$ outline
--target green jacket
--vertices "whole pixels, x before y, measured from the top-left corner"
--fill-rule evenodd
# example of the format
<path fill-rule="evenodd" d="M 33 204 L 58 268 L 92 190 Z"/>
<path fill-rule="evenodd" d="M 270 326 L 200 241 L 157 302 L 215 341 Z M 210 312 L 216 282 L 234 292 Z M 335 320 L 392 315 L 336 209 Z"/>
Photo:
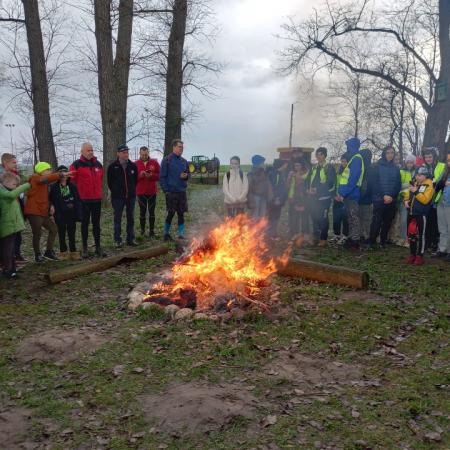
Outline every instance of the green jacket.
<path fill-rule="evenodd" d="M 31 187 L 30 183 L 25 183 L 12 191 L 10 191 L 0 184 L 0 238 L 2 238 L 21 231 L 25 228 L 24 221 L 19 202 L 16 200 L 20 195 Z"/>

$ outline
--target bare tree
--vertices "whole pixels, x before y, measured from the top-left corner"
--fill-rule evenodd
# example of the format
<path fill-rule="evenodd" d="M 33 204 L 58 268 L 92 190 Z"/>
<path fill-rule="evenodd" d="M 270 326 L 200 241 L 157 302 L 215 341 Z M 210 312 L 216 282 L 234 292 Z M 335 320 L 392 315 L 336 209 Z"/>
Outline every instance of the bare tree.
<path fill-rule="evenodd" d="M 316 70 L 325 67 L 343 66 L 355 73 L 363 74 L 382 80 L 401 92 L 415 99 L 427 115 L 423 140 L 424 146 L 438 146 L 442 157 L 445 153 L 450 114 L 450 37 L 448 32 L 450 24 L 450 3 L 445 0 L 406 0 L 401 2 L 399 6 L 382 11 L 369 8 L 369 0 L 360 0 L 336 6 L 327 1 L 322 12 L 299 24 L 291 22 L 283 26 L 290 44 L 283 53 L 287 63 L 285 69 L 288 73 L 306 68 Z M 421 71 L 423 82 L 415 86 L 401 78 L 393 66 L 397 62 L 392 56 L 400 47 Z M 361 42 L 372 43 L 372 48 L 377 50 L 365 54 L 359 50 Z M 356 42 L 357 46 L 348 44 Z"/>

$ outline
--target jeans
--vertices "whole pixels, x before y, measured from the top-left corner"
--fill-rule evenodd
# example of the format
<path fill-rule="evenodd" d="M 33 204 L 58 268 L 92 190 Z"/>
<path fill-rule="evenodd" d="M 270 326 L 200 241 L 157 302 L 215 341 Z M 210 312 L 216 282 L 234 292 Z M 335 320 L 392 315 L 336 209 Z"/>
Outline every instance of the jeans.
<path fill-rule="evenodd" d="M 138 203 L 140 210 L 140 223 L 141 233 L 144 234 L 145 230 L 146 219 L 147 209 L 149 214 L 149 229 L 150 233 L 154 233 L 155 223 L 155 216 L 156 198 L 156 194 L 154 195 L 140 195 L 136 198 L 138 198 Z"/>
<path fill-rule="evenodd" d="M 347 215 L 344 204 L 341 202 L 333 201 L 333 230 L 335 235 L 339 237 L 342 233 L 344 236 L 348 236 L 349 230 Z"/>
<path fill-rule="evenodd" d="M 240 214 L 244 214 L 245 212 L 245 208 L 239 208 L 227 205 L 226 204 L 227 215 L 228 217 L 233 218 Z"/>
<path fill-rule="evenodd" d="M 89 224 L 92 219 L 92 224 L 95 246 L 98 247 L 100 246 L 100 233 L 101 201 L 99 200 L 97 201 L 82 201 L 82 217 L 81 228 L 82 244 L 84 249 L 87 249 L 88 243 L 88 238 Z"/>
<path fill-rule="evenodd" d="M 122 242 L 121 231 L 121 226 L 123 211 L 125 207 L 126 210 L 126 221 L 127 219 L 126 233 L 127 237 L 126 238 L 127 243 L 133 242 L 135 238 L 134 231 L 134 215 L 135 203 L 136 197 L 130 198 L 118 198 L 112 199 L 112 205 L 114 212 L 114 240 L 117 244 Z"/>
<path fill-rule="evenodd" d="M 359 210 L 359 206 L 358 202 L 354 200 L 349 198 L 345 198 L 344 203 L 347 213 L 347 217 L 349 225 L 349 238 L 354 242 L 358 243 L 360 240 L 360 223 Z"/>
<path fill-rule="evenodd" d="M 35 215 L 28 215 L 28 220 L 30 224 L 32 230 L 33 240 L 33 247 L 35 255 L 41 254 L 40 248 L 40 244 L 42 228 L 48 229 L 48 233 L 46 249 L 48 251 L 53 251 L 54 242 L 56 238 L 57 232 L 57 227 L 54 221 L 48 216 L 44 217 Z"/>
<path fill-rule="evenodd" d="M 439 247 L 439 251 L 443 253 L 450 253 L 450 205 L 444 205 L 442 198 L 441 201 L 438 205 L 437 209 L 439 232 L 440 232 Z"/>
<path fill-rule="evenodd" d="M 393 220 L 395 215 L 396 208 L 396 204 L 397 203 L 393 202 L 389 204 L 379 203 L 374 203 L 373 208 L 373 214 L 372 223 L 371 223 L 369 240 L 371 244 L 375 244 L 377 240 L 378 236 L 380 236 L 380 243 L 384 245 L 387 241 L 388 234 Z"/>
<path fill-rule="evenodd" d="M 251 194 L 251 204 L 250 213 L 251 217 L 256 218 L 261 218 L 266 217 L 267 213 L 267 200 L 265 197 L 253 194 Z"/>
<path fill-rule="evenodd" d="M 311 202 L 311 215 L 313 226 L 313 234 L 314 238 L 325 242 L 328 238 L 329 223 L 329 219 L 328 214 L 331 201 L 329 198 L 325 200 L 316 200 L 313 202 Z"/>

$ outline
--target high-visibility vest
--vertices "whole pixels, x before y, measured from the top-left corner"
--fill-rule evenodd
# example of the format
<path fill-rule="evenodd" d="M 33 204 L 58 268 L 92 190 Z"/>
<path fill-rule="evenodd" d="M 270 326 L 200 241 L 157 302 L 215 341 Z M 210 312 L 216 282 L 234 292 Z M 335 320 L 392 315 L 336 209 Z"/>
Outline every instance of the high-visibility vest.
<path fill-rule="evenodd" d="M 441 162 L 438 162 L 435 167 L 433 177 L 433 182 L 435 186 L 438 181 L 439 181 L 441 177 L 445 170 L 445 164 Z M 442 190 L 435 196 L 434 201 L 435 204 L 439 203 L 440 200 L 442 196 L 443 191 Z"/>
<path fill-rule="evenodd" d="M 406 169 L 400 169 L 401 187 L 401 197 L 404 201 L 409 199 L 409 189 L 410 183 L 412 180 L 412 172 Z"/>
<path fill-rule="evenodd" d="M 351 158 L 343 172 L 342 172 L 340 180 L 340 186 L 349 184 L 348 183 L 350 174 L 350 166 L 352 162 L 355 158 L 360 158 L 362 166 L 361 167 L 361 173 L 357 183 L 357 187 L 361 187 L 363 182 L 365 170 L 363 157 L 358 153 Z"/>

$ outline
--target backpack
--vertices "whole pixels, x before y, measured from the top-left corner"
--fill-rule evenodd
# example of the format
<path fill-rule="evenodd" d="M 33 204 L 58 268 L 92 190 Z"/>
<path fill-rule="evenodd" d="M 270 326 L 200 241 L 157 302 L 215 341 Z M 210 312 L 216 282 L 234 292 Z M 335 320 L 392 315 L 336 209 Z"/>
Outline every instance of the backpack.
<path fill-rule="evenodd" d="M 229 170 L 226 174 L 227 180 L 229 184 L 229 182 L 231 173 L 230 175 L 230 171 Z M 243 182 L 243 174 L 242 170 L 239 170 L 239 174 L 242 182 Z"/>

